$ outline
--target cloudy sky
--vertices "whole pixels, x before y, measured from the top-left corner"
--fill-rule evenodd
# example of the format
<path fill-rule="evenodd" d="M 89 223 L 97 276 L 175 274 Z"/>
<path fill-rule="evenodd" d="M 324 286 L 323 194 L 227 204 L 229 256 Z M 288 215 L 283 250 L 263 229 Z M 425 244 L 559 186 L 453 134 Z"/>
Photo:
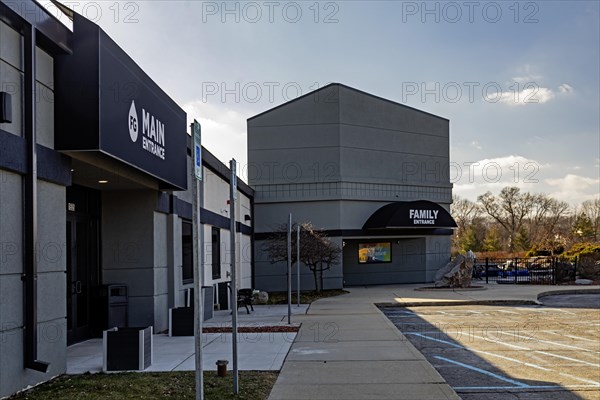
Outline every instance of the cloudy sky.
<path fill-rule="evenodd" d="M 332 82 L 337 82 L 450 119 L 451 174 L 455 194 L 472 199 L 488 190 L 496 192 L 506 185 L 517 185 L 530 192 L 544 192 L 574 205 L 599 195 L 600 110 L 600 6 L 598 1 L 442 1 L 256 1 L 63 1 L 72 8 L 98 24 L 188 113 L 188 119 L 198 119 L 202 123 L 203 144 L 225 163 L 234 156 L 243 166 L 247 161 L 245 119 Z"/>

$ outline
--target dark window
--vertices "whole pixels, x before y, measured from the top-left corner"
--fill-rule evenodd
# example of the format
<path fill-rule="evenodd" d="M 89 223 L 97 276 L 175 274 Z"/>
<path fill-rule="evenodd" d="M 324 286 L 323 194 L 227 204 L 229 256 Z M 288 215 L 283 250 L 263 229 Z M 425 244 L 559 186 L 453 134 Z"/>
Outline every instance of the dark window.
<path fill-rule="evenodd" d="M 221 279 L 221 268 L 220 245 L 220 228 L 216 227 L 212 227 L 211 243 L 212 263 L 212 279 Z"/>
<path fill-rule="evenodd" d="M 184 284 L 193 282 L 193 230 L 191 222 L 182 221 L 182 280 Z"/>

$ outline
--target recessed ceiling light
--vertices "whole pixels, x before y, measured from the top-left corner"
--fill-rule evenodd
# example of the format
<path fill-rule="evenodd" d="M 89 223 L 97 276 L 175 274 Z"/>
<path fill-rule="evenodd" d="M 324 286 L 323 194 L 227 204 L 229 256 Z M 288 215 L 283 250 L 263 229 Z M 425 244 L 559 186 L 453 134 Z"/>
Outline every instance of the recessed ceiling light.
<path fill-rule="evenodd" d="M 108 180 L 99 180 L 98 183 L 103 184 L 107 184 L 108 182 Z"/>

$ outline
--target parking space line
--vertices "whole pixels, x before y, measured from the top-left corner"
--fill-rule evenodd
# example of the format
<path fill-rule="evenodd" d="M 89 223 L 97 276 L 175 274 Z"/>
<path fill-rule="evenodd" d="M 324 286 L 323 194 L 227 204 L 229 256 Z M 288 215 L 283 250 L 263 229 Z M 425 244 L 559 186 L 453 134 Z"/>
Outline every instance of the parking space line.
<path fill-rule="evenodd" d="M 470 349 L 472 351 L 478 353 L 484 354 L 495 357 L 499 358 L 516 363 L 527 366 L 537 369 L 547 371 L 551 371 L 553 370 L 538 365 L 526 362 L 521 361 L 513 358 L 500 355 L 482 350 Z"/>
<path fill-rule="evenodd" d="M 547 308 L 548 311 L 556 311 L 565 313 L 571 315 L 577 316 L 577 314 L 570 311 L 564 310 L 565 309 L 553 308 Z"/>
<path fill-rule="evenodd" d="M 590 380 L 583 378 L 577 377 L 570 374 L 559 372 L 560 375 L 564 376 L 583 382 L 588 383 L 594 385 L 592 386 L 600 387 L 600 382 L 595 382 L 597 381 Z"/>
<path fill-rule="evenodd" d="M 564 344 L 563 343 L 544 340 L 538 338 L 534 338 L 533 341 L 535 341 L 550 344 L 557 346 L 574 349 L 579 350 L 586 352 L 600 354 L 600 352 L 593 350 L 586 349 L 581 347 Z M 530 340 L 533 338 L 525 336 L 524 336 L 515 332 L 515 336 L 524 337 L 525 337 Z"/>
<path fill-rule="evenodd" d="M 410 335 L 422 337 L 422 338 L 450 345 L 454 347 L 467 350 L 473 352 L 483 354 L 490 356 L 495 357 L 516 363 L 522 365 L 528 366 L 537 369 L 547 371 L 551 371 L 553 370 L 538 365 L 526 362 L 521 361 L 513 358 L 500 355 L 493 353 L 487 351 L 469 348 L 447 341 L 430 337 L 422 334 L 416 333 L 406 333 L 406 335 Z"/>
<path fill-rule="evenodd" d="M 512 314 L 519 315 L 520 315 L 520 313 L 512 311 L 504 310 L 495 310 L 502 313 Z"/>
<path fill-rule="evenodd" d="M 438 342 L 450 345 L 457 348 L 466 349 L 465 347 L 451 342 L 439 339 L 434 338 L 418 333 L 410 332 L 406 332 L 408 333 L 404 333 L 404 335 L 409 335 L 421 337 L 429 340 Z"/>
<path fill-rule="evenodd" d="M 459 371 L 463 368 L 501 381 L 481 381 L 492 385 L 486 386 L 453 386 L 454 390 L 467 392 L 472 391 L 492 392 L 505 390 L 519 392 L 545 389 L 566 391 L 573 390 L 600 390 L 600 380 L 597 373 L 600 372 L 600 338 L 594 340 L 597 335 L 596 329 L 600 324 L 578 318 L 579 314 L 566 310 L 555 308 L 525 306 L 508 309 L 494 309 L 498 313 L 475 310 L 431 310 L 425 315 L 416 312 L 409 315 L 423 319 L 429 323 L 413 323 L 409 320 L 403 325 L 414 332 L 402 332 L 406 337 L 435 342 L 443 345 L 430 345 L 428 359 L 447 363 L 444 367 L 455 366 L 454 371 Z M 467 327 L 463 329 L 457 319 L 471 316 L 483 318 L 495 317 L 513 320 L 529 313 L 538 312 L 526 318 L 545 317 L 552 316 L 553 322 L 556 317 L 559 325 L 551 322 L 538 331 L 536 338 L 523 331 L 512 331 L 510 338 L 486 334 Z M 555 378 L 538 386 L 522 377 L 530 374 Z M 499 344 L 485 350 L 485 342 Z M 452 348 L 472 353 L 470 357 L 459 351 L 452 352 Z M 522 369 L 526 375 L 510 373 Z M 440 329 L 447 323 L 448 330 Z M 476 359 L 485 361 L 481 366 Z M 417 348 L 428 345 L 422 342 Z M 397 321 L 399 329 L 403 321 Z M 562 369 L 576 374 L 561 372 Z M 565 329 L 567 333 L 561 333 L 561 329 Z M 527 370 L 522 367 L 536 369 Z M 430 325 L 429 329 L 423 325 Z M 496 368 L 496 364 L 503 367 Z"/>
<path fill-rule="evenodd" d="M 600 347 L 600 339 L 595 339 L 595 340 L 572 335 L 558 333 L 553 331 L 545 330 L 541 332 L 553 334 L 554 335 L 568 337 L 574 339 L 592 342 L 599 345 Z"/>
<path fill-rule="evenodd" d="M 596 364 L 585 361 L 580 360 L 564 356 L 559 355 L 552 353 L 541 351 L 534 351 L 537 353 L 547 355 L 549 356 L 558 358 L 583 364 L 592 366 L 598 369 L 599 365 L 597 362 Z"/>
<path fill-rule="evenodd" d="M 537 353 L 547 355 L 553 357 L 560 358 L 578 363 L 589 365 L 598 368 L 598 363 L 594 364 L 586 361 L 576 359 L 547 352 L 543 351 L 534 351 Z M 480 336 L 474 335 L 470 336 L 481 339 L 485 341 L 491 341 L 503 345 L 517 349 L 522 350 L 531 351 L 531 349 L 526 347 L 514 345 L 497 340 L 494 340 L 490 338 L 485 338 Z"/>
<path fill-rule="evenodd" d="M 504 341 L 497 340 L 476 335 L 471 335 L 471 337 L 477 338 L 482 340 L 484 341 L 488 341 L 500 344 L 509 347 L 520 350 L 532 350 L 529 348 L 525 347 L 511 344 L 503 342 Z"/>
<path fill-rule="evenodd" d="M 477 367 L 439 356 L 434 356 L 434 358 L 453 364 L 457 365 L 462 367 L 491 377 L 511 384 L 518 388 L 530 388 L 531 386 L 527 384 L 505 377 L 499 375 Z"/>

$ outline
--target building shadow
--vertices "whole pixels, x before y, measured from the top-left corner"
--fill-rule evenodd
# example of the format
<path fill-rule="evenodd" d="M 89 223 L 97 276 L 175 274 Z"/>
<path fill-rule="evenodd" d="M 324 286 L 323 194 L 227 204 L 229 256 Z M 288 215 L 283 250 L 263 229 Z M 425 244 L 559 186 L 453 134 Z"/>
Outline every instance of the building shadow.
<path fill-rule="evenodd" d="M 555 321 L 552 325 L 556 332 L 546 326 L 547 312 L 538 306 L 520 306 L 516 309 L 504 304 L 500 306 L 463 306 L 379 307 L 384 314 L 425 357 L 463 400 L 519 399 L 536 400 L 559 399 L 587 399 L 600 397 L 600 385 L 598 378 L 600 371 L 600 352 L 599 343 L 592 333 L 591 339 L 578 336 L 584 344 L 588 346 L 587 354 L 582 355 L 582 344 L 571 342 L 566 344 Z M 583 318 L 592 310 L 580 310 Z"/>

